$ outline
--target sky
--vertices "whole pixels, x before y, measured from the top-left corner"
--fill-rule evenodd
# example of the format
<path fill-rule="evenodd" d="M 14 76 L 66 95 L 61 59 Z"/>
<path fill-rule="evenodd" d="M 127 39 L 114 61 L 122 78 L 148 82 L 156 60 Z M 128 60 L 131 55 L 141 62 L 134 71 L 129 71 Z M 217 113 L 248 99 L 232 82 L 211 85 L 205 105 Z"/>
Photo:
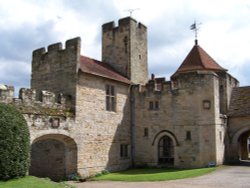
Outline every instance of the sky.
<path fill-rule="evenodd" d="M 81 54 L 101 61 L 101 28 L 102 24 L 112 21 L 118 22 L 119 19 L 130 15 L 129 9 L 134 9 L 132 17 L 147 26 L 148 30 L 148 56 L 149 74 L 153 73 L 158 77 L 165 77 L 168 81 L 171 75 L 176 71 L 194 45 L 194 32 L 190 30 L 190 26 L 196 21 L 199 25 L 198 38 L 199 45 L 218 63 L 223 67 L 228 69 L 228 73 L 237 78 L 242 86 L 250 85 L 250 41 L 250 0 L 168 0 L 7 0 L 0 0 L 0 84 L 3 84 L 15 86 L 16 93 L 21 87 L 30 88 L 32 51 L 39 48 L 48 46 L 53 43 L 62 42 L 63 46 L 66 40 L 77 37 L 81 37 L 82 45 Z"/>

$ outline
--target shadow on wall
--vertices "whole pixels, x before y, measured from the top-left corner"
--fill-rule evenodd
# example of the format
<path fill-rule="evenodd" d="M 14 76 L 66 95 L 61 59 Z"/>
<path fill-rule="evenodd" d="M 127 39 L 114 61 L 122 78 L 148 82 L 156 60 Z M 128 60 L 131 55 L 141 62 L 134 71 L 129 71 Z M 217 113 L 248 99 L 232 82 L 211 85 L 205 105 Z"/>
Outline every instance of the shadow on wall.
<path fill-rule="evenodd" d="M 76 114 L 77 119 L 80 123 L 82 133 L 81 134 L 84 138 L 82 141 L 82 147 L 81 152 L 79 149 L 79 161 L 82 161 L 80 172 L 84 176 L 91 176 L 104 170 L 113 171 L 121 170 L 131 166 L 130 143 L 131 136 L 130 132 L 130 115 L 129 92 L 129 85 L 124 83 L 119 82 L 108 79 L 104 79 L 101 77 L 97 77 L 90 74 L 83 73 L 79 74 L 78 100 Z"/>
<path fill-rule="evenodd" d="M 34 176 L 41 177 L 48 177 L 54 181 L 58 181 L 62 180 L 66 178 L 70 175 L 77 172 L 77 146 L 74 140 L 67 136 L 59 134 L 50 134 L 39 137 L 32 143 L 31 156 L 31 165 L 29 170 L 29 174 Z"/>
<path fill-rule="evenodd" d="M 250 132 L 250 123 L 249 125 L 250 116 L 246 116 L 244 117 L 229 117 L 229 122 L 228 131 L 229 133 L 226 140 L 227 146 L 226 150 L 227 154 L 226 163 L 239 163 L 242 161 L 250 161 L 250 148 L 249 144 Z"/>
<path fill-rule="evenodd" d="M 122 116 L 121 120 L 116 126 L 111 144 L 108 155 L 107 170 L 110 171 L 119 171 L 127 169 L 133 165 L 132 146 L 132 136 L 131 123 L 132 125 L 131 118 L 131 105 L 129 99 L 129 95 L 127 99 L 123 108 L 124 109 L 120 109 L 121 111 L 115 113 L 120 113 L 122 114 L 118 114 Z M 114 112 L 109 112 L 112 113 Z"/>

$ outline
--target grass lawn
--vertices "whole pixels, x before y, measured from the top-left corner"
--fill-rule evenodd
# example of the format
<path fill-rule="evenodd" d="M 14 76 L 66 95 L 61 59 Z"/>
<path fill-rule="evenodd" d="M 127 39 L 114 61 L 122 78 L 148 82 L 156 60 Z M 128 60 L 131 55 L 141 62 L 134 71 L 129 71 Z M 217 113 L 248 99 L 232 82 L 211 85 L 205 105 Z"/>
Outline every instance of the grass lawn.
<path fill-rule="evenodd" d="M 63 182 L 59 183 L 54 182 L 47 179 L 34 177 L 32 176 L 28 176 L 21 178 L 17 179 L 13 179 L 5 182 L 4 181 L 0 181 L 0 188 L 75 188 L 72 186 L 68 185 Z"/>
<path fill-rule="evenodd" d="M 94 177 L 93 180 L 100 180 L 121 181 L 135 182 L 142 181 L 158 181 L 171 180 L 187 178 L 200 176 L 214 171 L 217 169 L 214 167 L 212 168 L 208 168 L 192 169 L 186 170 L 188 169 L 169 169 L 159 168 L 139 169 L 131 169 L 124 171 L 114 173 L 110 173 L 105 175 L 97 176 L 99 177 Z"/>

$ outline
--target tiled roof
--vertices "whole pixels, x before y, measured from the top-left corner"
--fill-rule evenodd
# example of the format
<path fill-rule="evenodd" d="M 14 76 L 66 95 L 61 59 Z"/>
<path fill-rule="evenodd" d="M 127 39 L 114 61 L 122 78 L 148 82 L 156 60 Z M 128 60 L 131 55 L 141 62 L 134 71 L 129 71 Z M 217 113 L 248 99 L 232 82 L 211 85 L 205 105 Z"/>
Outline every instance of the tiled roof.
<path fill-rule="evenodd" d="M 233 88 L 232 94 L 231 96 L 231 100 L 228 113 L 228 116 L 243 116 L 250 115 L 250 86 L 246 87 L 237 87 Z"/>
<path fill-rule="evenodd" d="M 214 59 L 207 54 L 198 44 L 196 44 L 189 53 L 183 62 L 177 70 L 172 77 L 176 76 L 178 73 L 189 72 L 200 70 L 204 70 L 221 71 L 227 71 L 227 70 L 223 68 L 218 64 L 216 63 Z"/>
<path fill-rule="evenodd" d="M 85 56 L 81 56 L 80 61 L 80 67 L 81 71 L 87 73 L 103 77 L 107 78 L 121 82 L 129 84 L 132 82 L 125 77 L 116 72 L 112 67 L 107 64 L 97 60 L 89 58 Z"/>

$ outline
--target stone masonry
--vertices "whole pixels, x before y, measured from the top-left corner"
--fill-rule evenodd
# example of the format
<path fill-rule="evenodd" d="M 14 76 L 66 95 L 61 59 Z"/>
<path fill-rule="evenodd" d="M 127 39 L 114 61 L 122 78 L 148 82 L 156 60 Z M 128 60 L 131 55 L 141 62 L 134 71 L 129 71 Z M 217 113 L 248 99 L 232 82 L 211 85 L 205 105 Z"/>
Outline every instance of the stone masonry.
<path fill-rule="evenodd" d="M 249 87 L 244 88 L 240 87 L 238 81 L 216 62 L 199 46 L 197 41 L 192 49 L 178 69 L 167 82 L 164 78 L 158 78 L 153 75 L 148 80 L 147 51 L 147 27 L 130 17 L 119 19 L 118 26 L 111 22 L 102 25 L 102 61 L 95 60 L 80 54 L 81 50 L 81 41 L 79 37 L 66 41 L 64 50 L 61 43 L 49 45 L 47 49 L 41 48 L 33 51 L 31 89 L 21 89 L 18 98 L 14 98 L 14 90 L 13 86 L 0 85 L 0 102 L 9 103 L 16 106 L 23 114 L 28 124 L 30 132 L 32 145 L 30 174 L 41 177 L 48 177 L 57 181 L 65 177 L 69 178 L 78 173 L 83 177 L 92 176 L 105 170 L 112 171 L 117 171 L 136 166 L 147 166 L 189 168 L 203 167 L 222 164 L 226 162 L 236 162 L 242 160 L 249 160 L 250 114 L 250 92 Z"/>

